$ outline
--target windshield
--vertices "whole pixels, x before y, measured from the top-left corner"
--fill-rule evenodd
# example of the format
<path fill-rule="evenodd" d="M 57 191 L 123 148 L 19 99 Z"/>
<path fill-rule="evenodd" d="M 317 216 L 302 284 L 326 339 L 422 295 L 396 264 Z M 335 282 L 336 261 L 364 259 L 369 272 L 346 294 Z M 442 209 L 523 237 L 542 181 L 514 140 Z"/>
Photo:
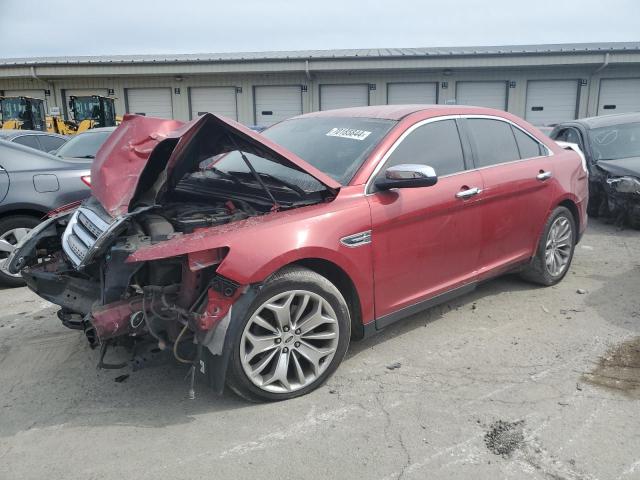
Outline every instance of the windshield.
<path fill-rule="evenodd" d="M 313 117 L 288 120 L 280 123 L 264 131 L 262 135 L 291 151 L 316 168 L 344 185 L 348 183 L 371 151 L 397 122 L 391 120 L 341 117 Z M 301 172 L 254 155 L 246 154 L 257 172 L 294 184 L 307 191 L 317 191 L 323 188 L 316 180 Z M 237 151 L 214 158 L 213 164 L 217 170 L 227 173 L 235 172 L 250 173 L 249 169 Z"/>
<path fill-rule="evenodd" d="M 100 102 L 98 98 L 89 96 L 90 97 L 78 97 L 72 98 L 72 109 L 74 116 L 74 121 L 79 122 L 88 119 L 90 120 L 95 119 L 95 120 L 99 119 L 100 113 Z"/>
<path fill-rule="evenodd" d="M 7 98 L 0 100 L 1 110 L 2 119 L 5 121 L 10 120 L 21 120 L 24 118 L 24 114 L 26 110 L 26 103 L 20 98 Z"/>
<path fill-rule="evenodd" d="M 589 131 L 594 160 L 610 160 L 634 157 L 640 157 L 640 123 L 630 123 L 598 128 Z"/>
<path fill-rule="evenodd" d="M 97 132 L 88 132 L 80 134 L 74 137 L 62 146 L 56 153 L 56 156 L 68 158 L 95 158 L 96 153 L 112 132 L 110 131 L 101 131 Z"/>

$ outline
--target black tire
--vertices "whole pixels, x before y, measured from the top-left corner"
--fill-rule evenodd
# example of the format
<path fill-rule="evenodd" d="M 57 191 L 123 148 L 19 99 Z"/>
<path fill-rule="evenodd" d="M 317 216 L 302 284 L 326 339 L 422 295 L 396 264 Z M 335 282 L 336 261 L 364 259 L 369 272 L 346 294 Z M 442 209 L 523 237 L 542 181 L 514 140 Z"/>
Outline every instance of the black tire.
<path fill-rule="evenodd" d="M 247 310 L 242 323 L 237 330 L 237 334 L 232 340 L 232 350 L 227 375 L 227 385 L 237 394 L 243 398 L 252 402 L 284 400 L 304 395 L 321 386 L 335 371 L 343 359 L 347 351 L 350 339 L 351 322 L 348 306 L 340 291 L 329 280 L 315 272 L 301 267 L 286 267 L 270 277 Z M 336 315 L 339 334 L 335 353 L 328 366 L 321 375 L 308 385 L 295 391 L 279 393 L 275 393 L 263 390 L 257 386 L 249 379 L 242 366 L 240 355 L 242 336 L 246 326 L 253 315 L 263 304 L 276 295 L 295 290 L 304 290 L 312 292 L 320 296 L 329 303 Z"/>
<path fill-rule="evenodd" d="M 561 281 L 567 273 L 569 271 L 574 252 L 577 235 L 576 223 L 572 213 L 566 207 L 560 206 L 553 210 L 546 222 L 534 256 L 529 264 L 521 271 L 521 277 L 526 280 L 535 283 L 546 286 L 554 285 Z M 563 217 L 567 219 L 571 228 L 572 238 L 568 260 L 566 267 L 557 275 L 552 274 L 547 267 L 545 259 L 545 249 L 551 228 L 554 223 L 559 217 Z"/>
<path fill-rule="evenodd" d="M 8 232 L 15 229 L 22 228 L 32 229 L 40 223 L 39 219 L 35 217 L 26 215 L 16 215 L 14 216 L 10 216 L 0 219 L 0 237 L 2 237 Z M 26 284 L 21 276 L 13 276 L 6 272 L 0 269 L 0 285 L 6 287 L 20 287 Z M 0 258 L 4 259 L 8 257 L 8 252 L 0 252 Z M 10 243 L 14 243 L 12 238 Z"/>

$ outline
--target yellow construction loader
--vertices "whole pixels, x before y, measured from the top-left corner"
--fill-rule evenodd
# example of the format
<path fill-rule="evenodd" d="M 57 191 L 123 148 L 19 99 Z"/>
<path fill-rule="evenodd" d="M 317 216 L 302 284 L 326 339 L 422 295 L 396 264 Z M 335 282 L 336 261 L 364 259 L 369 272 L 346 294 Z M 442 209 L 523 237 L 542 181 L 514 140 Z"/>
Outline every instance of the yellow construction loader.
<path fill-rule="evenodd" d="M 0 97 L 0 122 L 3 129 L 12 129 L 39 130 L 43 131 L 47 130 L 45 120 L 44 100 L 29 97 L 19 96 L 17 97 Z"/>
<path fill-rule="evenodd" d="M 114 126 L 119 123 L 115 115 L 114 98 L 93 95 L 89 96 L 70 96 L 68 106 L 71 119 L 66 121 L 58 116 L 47 117 L 47 130 L 66 135 L 70 135 L 83 132 L 90 129 L 95 128 Z"/>
<path fill-rule="evenodd" d="M 72 120 L 65 120 L 58 115 L 50 116 L 45 116 L 44 100 L 28 97 L 0 97 L 0 124 L 3 129 L 21 129 L 49 131 L 65 135 L 72 135 L 94 128 L 114 126 L 120 123 L 121 118 L 115 117 L 114 98 L 95 95 L 93 96 L 71 96 L 69 100 L 69 112 Z"/>

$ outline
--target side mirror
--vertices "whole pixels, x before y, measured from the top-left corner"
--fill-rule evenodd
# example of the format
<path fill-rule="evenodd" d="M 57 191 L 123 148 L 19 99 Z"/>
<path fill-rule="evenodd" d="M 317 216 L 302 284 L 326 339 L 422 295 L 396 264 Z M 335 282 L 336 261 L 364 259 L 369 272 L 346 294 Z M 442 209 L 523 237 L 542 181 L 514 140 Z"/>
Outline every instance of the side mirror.
<path fill-rule="evenodd" d="M 438 178 L 434 169 L 430 166 L 418 164 L 400 164 L 388 168 L 385 172 L 384 178 L 377 178 L 374 185 L 380 190 L 387 190 L 393 188 L 413 188 L 433 186 L 437 183 Z"/>

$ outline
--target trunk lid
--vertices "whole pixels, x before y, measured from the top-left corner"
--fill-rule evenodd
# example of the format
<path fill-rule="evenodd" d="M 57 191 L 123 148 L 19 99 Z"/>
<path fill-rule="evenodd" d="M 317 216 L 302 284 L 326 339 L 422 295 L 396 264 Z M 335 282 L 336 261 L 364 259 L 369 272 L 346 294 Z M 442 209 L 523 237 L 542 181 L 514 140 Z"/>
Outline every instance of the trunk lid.
<path fill-rule="evenodd" d="M 121 124 L 111 135 L 99 150 L 92 165 L 91 178 L 93 194 L 109 214 L 115 217 L 128 213 L 132 202 L 141 201 L 148 204 L 153 203 L 159 194 L 170 186 L 173 177 L 187 172 L 203 159 L 188 155 L 195 142 L 202 142 L 207 153 L 212 155 L 234 150 L 236 144 L 246 153 L 255 153 L 268 159 L 306 173 L 334 192 L 340 188 L 340 184 L 293 153 L 233 120 L 208 113 L 187 123 L 179 121 L 132 115 L 125 115 Z"/>

